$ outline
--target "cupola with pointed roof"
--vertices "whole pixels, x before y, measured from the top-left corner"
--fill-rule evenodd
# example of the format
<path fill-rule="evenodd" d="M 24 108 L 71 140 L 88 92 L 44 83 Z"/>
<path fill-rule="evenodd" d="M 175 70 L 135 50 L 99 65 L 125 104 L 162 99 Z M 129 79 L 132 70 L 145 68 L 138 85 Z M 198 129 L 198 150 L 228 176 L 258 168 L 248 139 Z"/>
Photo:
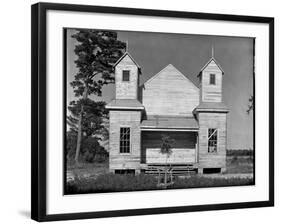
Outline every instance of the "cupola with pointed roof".
<path fill-rule="evenodd" d="M 117 100 L 120 99 L 132 99 L 137 100 L 138 98 L 138 94 L 139 76 L 141 73 L 140 67 L 133 58 L 128 52 L 125 52 L 121 58 L 116 62 L 114 66 L 115 70 L 115 78 L 116 90 L 115 97 Z"/>
<path fill-rule="evenodd" d="M 198 76 L 200 80 L 200 102 L 204 102 L 209 103 L 213 102 L 217 103 L 222 102 L 222 80 L 224 72 L 223 70 L 214 57 L 213 48 L 212 50 L 212 56 L 208 62 L 203 66 L 198 75 Z"/>

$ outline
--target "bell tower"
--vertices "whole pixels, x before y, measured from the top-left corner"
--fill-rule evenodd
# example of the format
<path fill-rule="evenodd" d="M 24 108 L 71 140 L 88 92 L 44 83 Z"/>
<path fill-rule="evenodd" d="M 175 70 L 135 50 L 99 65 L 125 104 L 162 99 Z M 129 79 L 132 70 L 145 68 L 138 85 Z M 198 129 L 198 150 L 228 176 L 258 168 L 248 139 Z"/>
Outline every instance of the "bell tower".
<path fill-rule="evenodd" d="M 212 50 L 212 56 L 211 58 L 201 70 L 198 76 L 200 80 L 200 102 L 222 102 L 222 79 L 224 72 L 220 66 L 215 59 L 213 53 L 213 48 Z"/>
<path fill-rule="evenodd" d="M 115 72 L 115 98 L 105 106 L 109 111 L 109 168 L 111 172 L 119 173 L 122 172 L 129 172 L 140 173 L 141 145 L 141 135 L 140 126 L 142 113 L 144 109 L 143 105 L 138 100 L 138 96 L 139 76 L 141 73 L 140 67 L 128 52 L 125 52 L 121 58 L 114 64 Z"/>
<path fill-rule="evenodd" d="M 139 74 L 140 76 L 140 67 L 128 52 L 126 52 L 114 65 L 115 69 L 115 73 L 116 95 L 116 99 L 133 99 L 137 100 L 138 98 Z"/>
<path fill-rule="evenodd" d="M 224 104 L 222 98 L 222 79 L 224 72 L 214 57 L 213 50 L 212 48 L 212 56 L 210 59 L 201 70 L 198 76 L 200 80 L 200 104 L 195 108 L 194 112 L 198 120 L 199 128 L 198 137 L 199 135 L 198 144 L 199 147 L 198 152 L 199 163 L 198 170 L 199 173 L 212 172 L 225 172 L 226 168 L 226 160 L 227 118 L 228 108 Z"/>

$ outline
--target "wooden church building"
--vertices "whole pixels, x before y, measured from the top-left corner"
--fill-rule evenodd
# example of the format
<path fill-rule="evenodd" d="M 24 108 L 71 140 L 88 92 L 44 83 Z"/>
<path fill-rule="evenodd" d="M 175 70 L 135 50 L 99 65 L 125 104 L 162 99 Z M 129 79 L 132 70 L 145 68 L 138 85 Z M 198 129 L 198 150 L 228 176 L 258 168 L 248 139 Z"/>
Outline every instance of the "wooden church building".
<path fill-rule="evenodd" d="M 109 133 L 109 168 L 111 172 L 120 173 L 125 172 L 138 173 L 147 171 L 152 167 L 168 165 L 175 168 L 194 170 L 199 173 L 224 172 L 226 168 L 226 132 L 228 110 L 222 100 L 222 81 L 224 72 L 213 56 L 200 71 L 198 75 L 200 82 L 199 88 L 193 84 L 190 80 L 172 65 L 168 65 L 141 86 L 139 82 L 141 71 L 140 67 L 130 54 L 126 52 L 115 64 L 115 80 L 116 86 L 115 99 L 108 103 L 106 107 L 109 111 L 110 122 Z M 161 153 L 161 138 L 163 134 L 170 136 L 174 141 L 171 153 L 166 162 L 166 155 Z"/>

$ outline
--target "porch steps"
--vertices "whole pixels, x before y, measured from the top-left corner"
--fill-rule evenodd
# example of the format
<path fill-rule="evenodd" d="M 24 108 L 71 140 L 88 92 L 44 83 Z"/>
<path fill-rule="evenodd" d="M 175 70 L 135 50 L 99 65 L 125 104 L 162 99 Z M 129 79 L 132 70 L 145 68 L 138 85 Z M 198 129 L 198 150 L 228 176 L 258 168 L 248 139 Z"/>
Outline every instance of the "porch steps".
<path fill-rule="evenodd" d="M 171 165 L 169 164 L 166 166 L 162 164 L 161 165 L 155 164 L 153 165 L 147 165 L 144 171 L 147 174 L 157 175 L 164 174 L 167 166 L 168 172 L 169 174 L 174 176 L 177 175 L 179 176 L 184 175 L 193 174 L 197 173 L 197 168 L 193 165 Z"/>

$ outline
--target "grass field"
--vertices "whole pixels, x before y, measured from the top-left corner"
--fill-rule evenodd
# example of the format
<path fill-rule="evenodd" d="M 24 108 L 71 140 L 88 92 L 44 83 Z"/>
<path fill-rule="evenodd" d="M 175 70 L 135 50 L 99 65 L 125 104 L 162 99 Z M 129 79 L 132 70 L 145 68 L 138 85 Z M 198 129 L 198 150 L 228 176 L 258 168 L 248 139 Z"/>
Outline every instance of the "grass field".
<path fill-rule="evenodd" d="M 108 165 L 108 161 L 103 163 L 82 163 L 77 167 L 72 164 L 68 164 L 67 171 L 66 194 L 93 193 L 106 192 L 129 191 L 150 190 L 163 189 L 157 185 L 157 179 L 155 176 L 145 175 L 118 175 L 109 173 Z M 227 169 L 225 175 L 205 175 L 201 176 L 197 175 L 186 178 L 180 178 L 176 177 L 173 182 L 175 183 L 167 188 L 174 189 L 186 188 L 205 187 L 248 185 L 255 183 L 252 177 L 244 174 L 253 174 L 254 165 L 253 160 L 254 157 L 252 153 L 240 152 L 232 152 L 232 151 L 227 153 Z"/>
<path fill-rule="evenodd" d="M 77 166 L 76 166 L 73 164 L 67 165 L 67 177 L 69 178 L 73 177 L 78 178 L 82 177 L 87 178 L 94 178 L 102 174 L 110 173 L 109 172 L 109 165 L 107 160 L 106 162 L 102 163 L 81 163 Z"/>
<path fill-rule="evenodd" d="M 227 168 L 226 173 L 236 174 L 243 173 L 253 173 L 254 165 L 252 156 L 227 156 L 226 162 L 226 166 Z"/>
<path fill-rule="evenodd" d="M 183 178 L 175 177 L 172 184 L 165 188 L 162 187 L 157 184 L 158 181 L 156 176 L 142 174 L 138 175 L 134 175 L 128 174 L 124 175 L 107 173 L 100 175 L 95 179 L 85 178 L 76 179 L 68 183 L 66 189 L 66 194 L 72 194 L 95 193 L 101 193 L 127 191 L 137 191 L 152 190 L 175 189 L 180 189 L 206 187 L 216 187 L 235 186 L 248 185 L 253 184 L 253 178 L 241 178 L 237 177 L 229 178 L 217 178 L 202 176 L 191 176 L 188 178 Z"/>

